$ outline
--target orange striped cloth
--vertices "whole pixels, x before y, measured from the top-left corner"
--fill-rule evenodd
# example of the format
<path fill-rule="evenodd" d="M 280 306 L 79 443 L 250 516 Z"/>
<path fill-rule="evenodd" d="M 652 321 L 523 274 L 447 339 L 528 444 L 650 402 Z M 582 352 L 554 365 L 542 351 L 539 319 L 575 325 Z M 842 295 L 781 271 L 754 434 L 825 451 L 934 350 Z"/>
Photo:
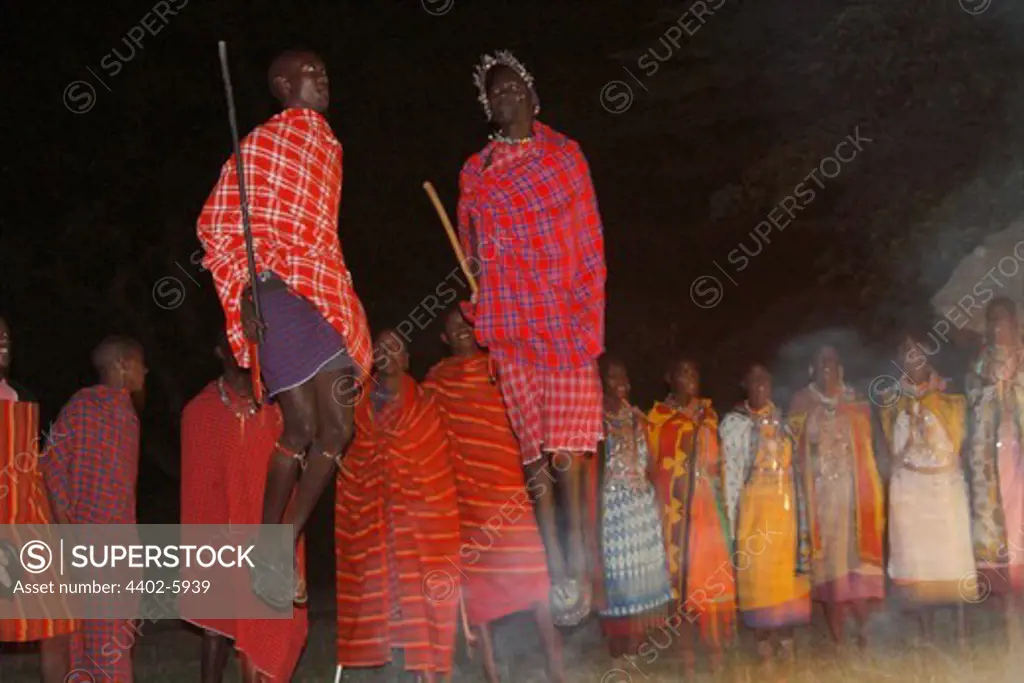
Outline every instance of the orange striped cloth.
<path fill-rule="evenodd" d="M 460 576 L 458 507 L 452 461 L 454 451 L 435 403 L 410 376 L 404 376 L 400 392 L 375 413 L 372 392 L 367 392 L 355 411 L 356 435 L 342 462 L 337 483 L 335 521 L 337 597 L 338 664 L 345 667 L 374 667 L 390 662 L 392 648 L 404 648 L 407 671 L 450 673 L 455 646 Z"/>
<path fill-rule="evenodd" d="M 25 401 L 0 401 L 0 524 L 25 524 L 48 525 L 53 519 L 42 476 L 38 469 L 40 446 L 38 404 Z M 75 630 L 75 621 L 67 618 L 70 612 L 63 600 L 56 596 L 47 596 L 45 608 L 52 612 L 56 604 L 61 606 L 60 613 L 53 613 L 53 618 L 29 619 L 23 615 L 45 607 L 40 595 L 21 595 L 13 604 L 19 618 L 0 619 L 0 642 L 31 642 L 69 633 Z M 33 582 L 56 581 L 56 576 L 42 575 L 31 576 Z M 45 528 L 39 531 L 45 535 Z"/>
<path fill-rule="evenodd" d="M 491 381 L 487 356 L 482 353 L 469 357 L 450 357 L 434 365 L 422 386 L 436 398 L 457 448 L 454 462 L 459 504 L 462 543 L 460 553 L 467 618 L 472 625 L 484 624 L 548 601 L 550 586 L 545 550 L 539 534 L 531 500 L 527 491 L 519 446 L 509 424 L 500 392 Z"/>

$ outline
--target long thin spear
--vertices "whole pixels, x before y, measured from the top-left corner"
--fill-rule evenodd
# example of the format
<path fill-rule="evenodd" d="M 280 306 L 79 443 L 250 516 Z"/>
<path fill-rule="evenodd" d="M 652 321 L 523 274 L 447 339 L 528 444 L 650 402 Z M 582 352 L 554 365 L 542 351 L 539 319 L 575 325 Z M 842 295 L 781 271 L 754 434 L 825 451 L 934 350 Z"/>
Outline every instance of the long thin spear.
<path fill-rule="evenodd" d="M 259 364 L 258 344 L 262 341 L 263 319 L 257 285 L 257 274 L 243 162 L 241 151 L 227 52 L 226 41 L 218 41 L 219 55 L 231 130 L 239 189 L 243 226 L 254 311 L 258 326 L 256 349 L 252 349 L 250 354 L 252 367 L 253 396 L 258 405 L 262 401 L 262 387 Z"/>

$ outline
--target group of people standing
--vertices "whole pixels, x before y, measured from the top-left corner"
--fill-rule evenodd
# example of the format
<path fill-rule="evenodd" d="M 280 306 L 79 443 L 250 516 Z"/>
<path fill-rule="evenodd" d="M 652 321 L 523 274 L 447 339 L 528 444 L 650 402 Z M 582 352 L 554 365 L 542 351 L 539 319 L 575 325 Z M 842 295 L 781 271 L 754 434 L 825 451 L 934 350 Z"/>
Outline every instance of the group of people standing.
<path fill-rule="evenodd" d="M 927 333 L 906 332 L 897 349 L 903 373 L 898 385 L 877 398 L 877 411 L 843 381 L 843 365 L 834 347 L 820 347 L 810 368 L 810 382 L 793 398 L 787 415 L 772 401 L 772 376 L 765 365 L 753 364 L 743 380 L 748 398 L 719 421 L 709 402 L 699 397 L 696 363 L 682 360 L 665 376 L 673 391 L 645 416 L 623 403 L 605 440 L 605 471 L 630 471 L 634 482 L 632 503 L 623 503 L 619 476 L 605 477 L 603 523 L 614 528 L 619 505 L 660 510 L 664 539 L 633 529 L 634 547 L 613 573 L 633 577 L 632 600 L 641 605 L 671 586 L 670 614 L 698 626 L 715 666 L 724 642 L 734 633 L 733 614 L 756 633 L 758 653 L 766 660 L 794 657 L 794 629 L 811 621 L 812 603 L 821 603 L 834 644 L 844 646 L 846 621 L 854 618 L 857 646 L 866 647 L 870 606 L 886 598 L 886 572 L 896 603 L 919 619 L 922 636 L 930 639 L 935 609 L 953 607 L 959 643 L 966 644 L 965 605 L 1001 600 L 1011 628 L 1024 590 L 1024 458 L 1024 341 L 1016 304 L 1007 298 L 993 298 L 986 311 L 986 345 L 966 377 L 967 396 L 952 393 L 922 351 L 930 345 Z M 651 636 L 649 620 L 664 615 L 661 605 L 641 613 L 629 650 L 642 656 L 667 638 Z M 628 384 L 623 367 L 612 365 L 605 379 L 612 405 L 625 400 Z M 647 577 L 661 566 L 658 554 L 665 547 L 669 566 L 657 587 Z M 684 646 L 685 667 L 693 668 L 692 631 L 678 633 Z M 604 561 L 616 561 L 614 537 L 605 527 Z M 883 457 L 892 466 L 887 493 L 877 464 Z M 635 445 L 621 457 L 621 423 L 629 424 L 626 441 Z"/>
<path fill-rule="evenodd" d="M 810 364 L 809 381 L 784 412 L 774 401 L 769 367 L 753 364 L 744 378 L 747 400 L 721 417 L 701 394 L 699 365 L 691 358 L 674 359 L 665 372 L 669 395 L 646 413 L 630 402 L 629 370 L 604 352 L 605 267 L 601 221 L 588 167 L 578 144 L 535 119 L 541 108 L 531 73 L 507 51 L 485 56 L 473 75 L 481 104 L 496 133 L 462 168 L 457 216 L 461 250 L 480 265 L 472 298 L 445 313 L 443 337 L 451 353 L 418 382 L 409 373 L 409 340 L 390 328 L 372 337 L 337 238 L 343 151 L 323 115 L 330 101 L 326 67 L 314 53 L 290 50 L 272 63 L 269 81 L 284 110 L 248 135 L 241 145 L 243 179 L 230 158 L 200 215 L 197 232 L 226 317 L 225 334 L 214 350 L 224 372 L 188 404 L 182 418 L 182 523 L 293 525 L 297 580 L 285 602 L 261 580 L 280 560 L 257 547 L 252 590 L 270 606 L 295 608 L 291 620 L 191 620 L 203 629 L 202 680 L 219 683 L 232 648 L 241 656 L 245 681 L 290 680 L 308 635 L 303 529 L 325 488 L 334 480 L 338 669 L 387 665 L 401 649 L 405 668 L 431 683 L 451 673 L 459 622 L 471 645 L 480 645 L 486 679 L 499 681 L 493 629 L 497 621 L 516 612 L 532 611 L 553 680 L 564 679 L 558 626 L 573 626 L 597 612 L 612 656 L 645 656 L 672 634 L 689 673 L 695 668 L 698 638 L 716 667 L 741 623 L 756 632 L 758 653 L 766 660 L 794 656 L 794 630 L 810 622 L 812 601 L 822 603 L 832 638 L 842 646 L 847 616 L 853 616 L 858 646 L 866 646 L 869 607 L 886 596 L 886 570 L 894 589 L 930 630 L 932 608 L 976 602 L 981 588 L 1012 598 L 1024 592 L 1024 344 L 1015 305 L 999 298 L 988 305 L 986 346 L 970 375 L 968 399 L 951 393 L 919 350 L 924 338 L 908 334 L 899 347 L 904 373 L 897 391 L 876 410 L 845 383 L 837 349 L 821 347 Z M 79 393 L 65 406 L 32 487 L 21 485 L 41 523 L 133 523 L 139 428 L 130 397 L 141 391 L 146 370 L 140 345 L 112 337 L 94 355 L 103 383 Z M 115 683 L 131 682 L 131 656 L 108 662 L 98 654 L 118 625 L 0 623 L 1 639 L 44 640 L 44 681 L 59 681 L 70 668 Z M 887 491 L 877 466 L 881 447 L 894 467 Z M 24 398 L 0 381 L 3 406 Z M 2 523 L 25 520 L 1 501 Z M 257 272 L 248 271 L 247 221 Z M 0 326 L 0 362 L 8 359 L 5 327 Z"/>

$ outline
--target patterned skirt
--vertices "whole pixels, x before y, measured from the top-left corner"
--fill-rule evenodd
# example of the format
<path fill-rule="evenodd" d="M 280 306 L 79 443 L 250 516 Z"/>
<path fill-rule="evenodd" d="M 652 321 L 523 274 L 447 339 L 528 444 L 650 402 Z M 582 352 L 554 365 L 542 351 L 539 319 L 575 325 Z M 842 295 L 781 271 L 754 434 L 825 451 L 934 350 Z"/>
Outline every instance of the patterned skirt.
<path fill-rule="evenodd" d="M 662 528 L 652 486 L 636 486 L 614 479 L 606 482 L 602 494 L 603 504 L 601 538 L 605 593 L 605 604 L 600 613 L 602 619 L 610 618 L 637 617 L 656 611 L 664 615 L 664 607 L 672 600 Z"/>

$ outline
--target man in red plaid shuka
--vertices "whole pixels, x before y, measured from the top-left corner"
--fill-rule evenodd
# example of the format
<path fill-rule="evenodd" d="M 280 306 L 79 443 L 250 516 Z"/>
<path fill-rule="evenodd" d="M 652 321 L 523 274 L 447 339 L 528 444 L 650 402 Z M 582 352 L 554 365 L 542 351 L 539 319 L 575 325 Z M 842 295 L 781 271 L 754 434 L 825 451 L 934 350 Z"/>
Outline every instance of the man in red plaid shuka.
<path fill-rule="evenodd" d="M 134 340 L 114 336 L 101 343 L 94 352 L 93 361 L 102 383 L 78 391 L 62 409 L 52 429 L 50 443 L 40 462 L 50 499 L 55 523 L 62 524 L 134 524 L 136 520 L 136 491 L 139 451 L 140 424 L 131 398 L 143 392 L 146 370 L 142 347 Z M 104 681 L 110 683 L 133 683 L 131 652 L 136 632 L 129 620 L 87 620 L 80 621 L 80 630 L 73 635 L 71 654 L 71 670 L 66 682 Z"/>
<path fill-rule="evenodd" d="M 357 383 L 371 368 L 371 347 L 364 309 L 354 290 L 337 234 L 342 178 L 342 148 L 323 115 L 329 104 L 328 76 L 323 62 L 311 52 L 289 51 L 277 58 L 269 70 L 270 87 L 284 110 L 250 133 L 241 144 L 263 319 L 262 329 L 253 312 L 235 158 L 229 159 L 198 220 L 198 236 L 206 252 L 203 264 L 211 271 L 227 320 L 227 333 L 239 366 L 249 368 L 252 362 L 247 344 L 260 338 L 259 360 L 270 397 L 277 397 L 284 417 L 284 430 L 269 464 L 261 522 L 293 524 L 296 541 L 351 437 Z M 296 589 L 295 603 L 305 603 L 305 589 L 301 586 Z M 275 605 L 275 598 L 262 593 L 261 598 Z"/>
<path fill-rule="evenodd" d="M 502 51 L 484 57 L 474 76 L 487 117 L 499 128 L 485 148 L 467 161 L 460 174 L 459 231 L 463 247 L 479 265 L 479 291 L 471 311 L 478 341 L 490 350 L 512 427 L 518 437 L 530 481 L 549 475 L 548 463 L 562 475 L 559 482 L 569 522 L 568 558 L 558 542 L 553 487 L 529 486 L 536 495 L 538 522 L 546 547 L 553 586 L 552 603 L 556 624 L 576 625 L 589 613 L 591 597 L 584 551 L 580 472 L 587 465 L 581 456 L 593 453 L 602 435 L 602 391 L 596 360 L 603 350 L 606 266 L 604 261 L 602 227 L 588 165 L 577 143 L 533 118 L 540 110 L 531 74 L 510 53 Z"/>

